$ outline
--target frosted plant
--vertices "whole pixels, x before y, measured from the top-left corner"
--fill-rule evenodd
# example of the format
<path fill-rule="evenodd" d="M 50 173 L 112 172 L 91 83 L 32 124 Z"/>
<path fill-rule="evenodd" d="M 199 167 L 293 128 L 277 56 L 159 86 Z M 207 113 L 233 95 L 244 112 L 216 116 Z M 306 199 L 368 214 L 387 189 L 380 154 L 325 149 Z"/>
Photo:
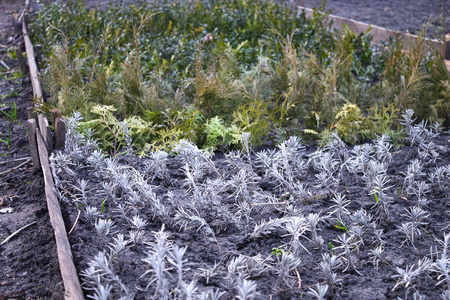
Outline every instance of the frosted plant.
<path fill-rule="evenodd" d="M 254 281 L 248 280 L 241 278 L 237 279 L 237 284 L 238 294 L 235 298 L 242 300 L 249 300 L 254 299 L 260 295 L 257 291 L 257 285 Z"/>
<path fill-rule="evenodd" d="M 375 186 L 375 182 L 378 178 L 378 180 L 387 181 L 387 168 L 388 168 L 386 164 L 378 162 L 374 160 L 372 160 L 368 162 L 366 170 L 364 172 L 362 177 L 361 177 L 363 182 L 367 189 L 367 190 L 371 191 L 374 187 Z"/>
<path fill-rule="evenodd" d="M 221 265 L 215 262 L 213 266 L 208 266 L 207 264 L 205 268 L 198 268 L 196 271 L 196 276 L 206 279 L 205 280 L 208 285 L 212 278 L 218 277 L 221 272 Z"/>
<path fill-rule="evenodd" d="M 78 191 L 78 193 L 74 195 L 75 197 L 74 201 L 78 207 L 82 206 L 83 205 L 87 205 L 88 201 L 88 198 L 87 193 L 91 191 L 89 191 L 87 189 L 89 182 L 90 181 L 82 179 L 77 179 L 76 183 L 78 184 L 73 186 L 76 191 Z"/>
<path fill-rule="evenodd" d="M 145 234 L 145 232 L 143 231 L 138 231 L 134 230 L 129 232 L 129 237 L 128 242 L 134 247 L 139 244 L 143 242 Z"/>
<path fill-rule="evenodd" d="M 405 242 L 409 241 L 410 243 L 414 248 L 417 252 L 417 249 L 414 244 L 416 235 L 420 235 L 421 233 L 420 229 L 412 223 L 410 222 L 405 222 L 407 223 L 402 223 L 400 230 L 402 232 L 406 235 L 406 240 L 405 240 L 402 242 L 402 246 Z"/>
<path fill-rule="evenodd" d="M 158 151 L 156 152 L 155 152 L 150 155 L 150 159 L 145 161 L 146 170 L 145 168 L 145 170 L 147 174 L 151 177 L 151 181 L 152 181 L 156 178 L 167 181 L 169 181 L 170 177 L 169 171 L 168 171 L 167 167 L 168 153 L 164 151 Z"/>
<path fill-rule="evenodd" d="M 83 154 L 83 158 L 89 157 L 94 151 L 100 151 L 100 147 L 98 143 L 95 139 L 94 137 L 96 134 L 96 132 L 90 128 L 88 128 L 83 134 L 84 142 L 81 149 Z"/>
<path fill-rule="evenodd" d="M 196 280 L 192 280 L 189 284 L 183 281 L 183 273 L 189 270 L 186 266 L 187 261 L 183 258 L 188 247 L 179 248 L 176 244 L 171 250 L 167 259 L 170 264 L 175 268 L 177 275 L 177 287 L 176 292 L 179 299 L 187 299 L 185 300 L 196 299 L 197 292 Z"/>
<path fill-rule="evenodd" d="M 105 220 L 100 218 L 96 220 L 95 224 L 95 228 L 97 233 L 101 240 L 105 239 L 107 236 L 115 226 L 114 227 L 114 222 L 110 220 L 111 219 Z"/>
<path fill-rule="evenodd" d="M 278 218 L 276 219 L 271 219 L 266 221 L 264 220 L 262 221 L 258 224 L 256 224 L 252 233 L 250 236 L 252 238 L 257 238 L 261 236 L 270 234 L 270 233 L 279 229 L 282 228 L 283 224 L 289 221 L 290 218 Z"/>
<path fill-rule="evenodd" d="M 321 171 L 320 173 L 315 175 L 316 178 L 318 182 L 319 183 L 313 187 L 325 189 L 330 193 L 334 193 L 337 189 L 339 181 L 334 177 L 329 175 L 326 171 Z"/>
<path fill-rule="evenodd" d="M 86 283 L 93 289 L 97 288 L 99 291 L 102 282 L 113 285 L 114 288 L 120 290 L 120 297 L 118 298 L 125 296 L 130 297 L 128 290 L 119 277 L 115 272 L 113 266 L 113 260 L 112 256 L 107 254 L 104 251 L 100 251 L 91 261 L 87 262 L 89 267 L 84 271 L 80 274 L 84 277 Z"/>
<path fill-rule="evenodd" d="M 257 169 L 261 170 L 264 174 L 265 177 L 268 176 L 270 169 L 274 162 L 276 150 L 274 149 L 272 150 L 263 150 L 259 152 L 256 153 L 256 157 L 255 162 Z"/>
<path fill-rule="evenodd" d="M 384 251 L 384 248 L 380 246 L 377 247 L 377 248 L 370 250 L 371 260 L 372 258 L 372 263 L 374 266 L 376 271 L 378 271 L 380 261 L 383 261 L 383 259 L 382 255 Z"/>
<path fill-rule="evenodd" d="M 96 300 L 108 300 L 110 296 L 112 288 L 112 286 L 108 284 L 104 285 L 100 284 L 98 286 L 94 288 L 94 294 L 92 295 L 87 295 L 87 297 Z"/>
<path fill-rule="evenodd" d="M 72 169 L 75 165 L 70 157 L 66 154 L 58 151 L 56 154 L 52 153 L 50 157 L 50 165 L 52 169 L 52 174 L 54 178 L 58 178 L 58 174 L 67 174 L 70 176 L 76 176 L 76 171 L 75 173 Z"/>
<path fill-rule="evenodd" d="M 433 265 L 433 271 L 437 273 L 439 282 L 435 285 L 440 285 L 442 284 L 446 286 L 449 291 L 450 289 L 450 258 L 445 256 L 440 257 L 442 258 L 437 259 L 435 263 Z"/>
<path fill-rule="evenodd" d="M 82 154 L 81 144 L 84 143 L 84 137 L 79 131 L 78 124 L 83 120 L 82 116 L 80 112 L 74 112 L 72 116 L 65 119 L 63 119 L 66 125 L 65 146 L 64 150 L 67 155 L 73 160 L 78 160 L 83 158 L 83 152 Z"/>
<path fill-rule="evenodd" d="M 339 166 L 339 160 L 335 158 L 333 154 L 330 152 L 324 152 L 320 150 L 317 151 L 310 155 L 310 160 L 313 164 L 313 166 L 316 170 L 320 172 L 324 172 L 330 176 L 334 176 L 334 173 L 338 170 Z"/>
<path fill-rule="evenodd" d="M 281 256 L 277 256 L 277 262 L 275 266 L 275 270 L 278 275 L 277 280 L 276 286 L 281 290 L 294 288 L 300 284 L 300 279 L 299 274 L 297 269 L 301 266 L 301 262 L 300 258 L 296 257 L 292 254 L 283 252 Z"/>
<path fill-rule="evenodd" d="M 419 178 L 420 176 L 424 175 L 423 171 L 423 167 L 419 160 L 415 159 L 407 166 L 407 172 L 405 173 L 401 172 L 405 177 L 403 186 L 403 190 L 404 190 L 408 193 L 412 192 L 410 190 L 413 185 L 413 182 Z"/>
<path fill-rule="evenodd" d="M 247 173 L 246 169 L 240 169 L 237 174 L 233 175 L 230 180 L 226 183 L 235 190 L 231 196 L 235 198 L 236 201 L 240 200 L 245 201 L 251 203 L 252 201 L 251 195 L 251 191 L 255 183 L 252 179 L 251 175 Z"/>
<path fill-rule="evenodd" d="M 421 142 L 419 146 L 418 153 L 419 157 L 423 162 L 427 163 L 428 162 L 432 162 L 434 165 L 439 157 L 439 153 L 437 151 L 436 145 L 432 142 Z"/>
<path fill-rule="evenodd" d="M 331 135 L 330 143 L 327 146 L 327 147 L 333 155 L 339 159 L 342 168 L 349 158 L 349 153 L 348 149 L 346 145 L 335 131 Z"/>
<path fill-rule="evenodd" d="M 329 253 L 326 253 L 322 254 L 322 260 L 319 264 L 320 269 L 324 275 L 326 280 L 332 291 L 334 291 L 334 288 L 336 284 L 341 280 L 337 278 L 337 273 L 335 273 L 336 269 L 342 266 L 342 260 L 338 256 L 332 255 L 327 254 Z"/>
<path fill-rule="evenodd" d="M 104 163 L 104 159 L 105 159 L 104 155 L 101 151 L 97 150 L 94 150 L 86 160 L 90 168 L 94 170 L 90 173 L 92 174 L 99 179 L 103 178 L 102 177 L 101 170 L 105 167 Z"/>
<path fill-rule="evenodd" d="M 442 132 L 442 124 L 437 122 L 435 122 L 430 126 L 430 130 L 435 133 L 440 134 L 438 133 Z"/>
<path fill-rule="evenodd" d="M 146 225 L 147 225 L 147 221 L 146 221 L 138 216 L 139 215 L 134 215 L 136 216 L 133 216 L 131 220 L 130 220 L 133 227 L 138 231 L 139 231 L 143 230 Z"/>
<path fill-rule="evenodd" d="M 429 270 L 432 265 L 431 261 L 427 258 L 418 261 L 415 265 L 408 266 L 407 265 L 405 269 L 398 267 L 395 269 L 398 274 L 391 276 L 398 279 L 395 285 L 392 290 L 394 291 L 401 286 L 407 287 L 406 296 L 410 288 L 413 288 L 417 292 L 418 292 L 414 284 L 413 285 L 414 280 L 424 272 Z"/>
<path fill-rule="evenodd" d="M 168 279 L 170 275 L 166 266 L 168 253 L 171 246 L 168 240 L 168 234 L 164 230 L 164 224 L 159 232 L 154 232 L 154 234 L 156 241 L 152 243 L 150 248 L 147 252 L 147 257 L 142 260 L 151 267 L 140 277 L 143 277 L 148 274 L 152 274 L 150 280 L 145 289 L 146 290 L 151 286 L 154 290 L 154 297 L 158 299 L 165 300 L 170 299 L 169 290 L 169 279 Z"/>
<path fill-rule="evenodd" d="M 429 215 L 424 209 L 418 206 L 415 206 L 405 210 L 407 211 L 406 215 L 402 215 L 408 217 L 410 223 L 411 222 L 415 227 L 424 226 L 429 224 L 425 222 Z"/>
<path fill-rule="evenodd" d="M 251 140 L 252 140 L 250 132 L 243 132 L 241 137 L 241 141 L 243 145 L 243 147 L 247 156 L 247 159 L 251 169 L 252 171 L 252 167 L 251 150 Z"/>
<path fill-rule="evenodd" d="M 419 203 L 423 205 L 424 204 L 427 202 L 426 198 L 424 198 L 425 195 L 429 193 L 430 193 L 430 188 L 428 184 L 427 184 L 423 181 L 415 181 L 415 188 L 414 186 L 410 187 L 410 191 L 417 197 Z"/>
<path fill-rule="evenodd" d="M 349 234 L 353 236 L 355 239 L 355 243 L 364 245 L 364 239 L 363 239 L 365 232 L 366 234 L 366 230 L 363 226 L 359 225 L 352 225 L 349 230 Z"/>
<path fill-rule="evenodd" d="M 374 159 L 373 149 L 372 145 L 366 143 L 362 145 L 355 145 L 351 151 L 351 155 L 346 164 L 349 171 L 354 174 L 360 174 L 364 173 L 367 167 L 368 163 Z"/>
<path fill-rule="evenodd" d="M 122 127 L 122 128 L 125 139 L 126 145 L 125 150 L 125 154 L 126 156 L 130 156 L 133 154 L 132 139 L 131 134 L 130 134 L 127 121 L 125 121 L 120 123 L 120 124 Z"/>
<path fill-rule="evenodd" d="M 284 228 L 287 232 L 287 236 L 291 236 L 290 247 L 291 251 L 295 256 L 300 257 L 300 252 L 301 254 L 300 248 L 303 248 L 306 252 L 310 254 L 310 253 L 303 245 L 299 239 L 304 236 L 305 232 L 309 231 L 309 227 L 307 221 L 304 217 L 292 217 L 284 224 Z"/>
<path fill-rule="evenodd" d="M 350 213 L 346 207 L 351 204 L 350 200 L 344 198 L 346 196 L 339 193 L 336 193 L 334 197 L 333 197 L 331 201 L 335 204 L 329 208 L 333 210 L 329 213 L 330 217 L 331 215 L 335 215 L 340 221 L 344 221 L 344 216 L 346 216 L 350 215 Z"/>
<path fill-rule="evenodd" d="M 181 294 L 180 298 L 184 300 L 192 300 L 197 299 L 197 285 L 196 287 L 197 282 L 194 280 L 192 280 L 189 284 L 182 282 L 180 289 L 181 290 Z"/>
<path fill-rule="evenodd" d="M 377 140 L 375 141 L 374 146 L 377 158 L 380 162 L 389 164 L 392 160 L 392 156 L 391 152 L 392 150 L 392 146 L 390 143 L 390 138 L 386 135 L 382 134 L 384 135 L 379 136 Z"/>
<path fill-rule="evenodd" d="M 366 229 L 370 227 L 372 223 L 373 216 L 365 210 L 363 209 L 359 209 L 359 210 L 355 212 L 352 216 L 352 220 L 354 224 L 359 225 L 363 225 Z"/>
<path fill-rule="evenodd" d="M 311 288 L 312 287 L 308 288 L 308 290 L 307 294 L 311 295 L 313 297 L 318 300 L 323 300 L 327 299 L 325 297 L 329 286 L 326 284 L 322 285 L 318 283 L 315 285 L 315 289 Z"/>
<path fill-rule="evenodd" d="M 233 150 L 228 153 L 225 154 L 225 158 L 229 166 L 232 170 L 233 172 L 244 169 L 245 170 L 249 173 L 253 173 L 253 169 L 248 160 L 248 159 L 244 154 L 242 150 Z"/>
<path fill-rule="evenodd" d="M 437 181 L 439 191 L 440 190 L 442 190 L 442 179 L 445 178 L 445 172 L 446 174 L 445 167 L 439 166 L 441 167 L 435 167 L 432 172 L 428 173 L 428 178 L 431 183 L 435 185 Z"/>
<path fill-rule="evenodd" d="M 324 241 L 322 237 L 318 235 L 318 231 L 317 226 L 319 222 L 323 220 L 319 213 L 310 213 L 306 218 L 308 223 L 312 238 L 311 239 L 315 245 L 317 249 L 322 249 L 322 248 Z"/>
<path fill-rule="evenodd" d="M 390 213 L 389 209 L 390 205 L 389 197 L 387 196 L 386 191 L 393 187 L 392 186 L 388 186 L 389 180 L 386 175 L 382 174 L 377 176 L 372 184 L 372 188 L 369 193 L 370 195 L 374 195 L 375 199 L 375 203 L 374 207 L 376 208 L 376 212 L 380 219 L 384 220 L 388 220 L 390 217 Z"/>
<path fill-rule="evenodd" d="M 204 174 L 210 173 L 211 168 L 214 169 L 219 176 L 222 177 L 215 168 L 213 163 L 210 159 L 210 154 L 204 153 L 199 149 L 192 143 L 183 139 L 178 142 L 176 142 L 173 150 L 178 156 L 182 160 L 183 165 L 187 165 L 194 170 L 194 174 L 198 175 L 200 179 Z"/>
<path fill-rule="evenodd" d="M 216 290 L 206 290 L 199 294 L 198 297 L 199 300 L 219 300 L 223 298 L 221 297 L 225 295 L 225 292 L 223 292 Z"/>
<path fill-rule="evenodd" d="M 409 133 L 411 130 L 413 122 L 417 119 L 412 117 L 414 116 L 414 110 L 412 109 L 406 109 L 406 111 L 401 114 L 402 118 L 402 119 L 399 120 L 400 124 L 406 127 L 406 131 Z"/>
<path fill-rule="evenodd" d="M 85 219 L 92 224 L 94 224 L 96 219 L 100 216 L 100 213 L 96 207 L 90 206 L 89 205 L 85 207 L 84 214 Z"/>
<path fill-rule="evenodd" d="M 345 256 L 346 262 L 345 268 L 344 268 L 343 272 L 353 272 L 353 271 L 360 275 L 362 275 L 356 268 L 354 264 L 353 258 L 351 254 L 352 251 L 356 249 L 358 245 L 354 240 L 353 236 L 349 235 L 348 237 L 346 233 L 341 234 L 343 235 L 338 236 L 337 242 L 341 245 L 337 247 L 334 248 L 337 249 L 342 249 L 343 251 L 342 255 Z"/>
<path fill-rule="evenodd" d="M 124 239 L 124 235 L 119 233 L 117 236 L 113 238 L 113 242 L 108 244 L 111 246 L 109 246 L 110 252 L 114 260 L 118 265 L 120 270 L 123 266 L 125 253 L 127 250 L 129 246 L 128 245 L 128 241 Z"/>
<path fill-rule="evenodd" d="M 192 229 L 196 228 L 196 231 L 201 231 L 204 237 L 211 242 L 217 242 L 214 232 L 205 219 L 199 216 L 196 210 L 191 211 L 187 211 L 182 207 L 180 207 L 177 212 L 174 219 L 178 222 L 176 224 L 182 229 L 186 231 Z"/>

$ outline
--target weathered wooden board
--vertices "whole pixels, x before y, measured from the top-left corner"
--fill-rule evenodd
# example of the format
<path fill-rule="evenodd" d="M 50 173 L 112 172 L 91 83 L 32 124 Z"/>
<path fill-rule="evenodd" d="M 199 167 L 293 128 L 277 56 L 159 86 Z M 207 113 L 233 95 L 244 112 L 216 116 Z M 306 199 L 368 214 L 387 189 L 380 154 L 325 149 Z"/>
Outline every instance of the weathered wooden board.
<path fill-rule="evenodd" d="M 401 35 L 403 39 L 405 49 L 409 49 L 410 45 L 417 41 L 419 37 L 415 35 L 400 32 L 388 29 L 382 27 L 361 22 L 351 19 L 345 18 L 331 14 L 328 16 L 328 20 L 332 22 L 332 28 L 341 29 L 345 23 L 352 31 L 359 33 L 367 32 L 370 28 L 370 33 L 373 37 L 372 42 L 379 44 L 383 41 L 389 40 L 389 37 Z M 304 10 L 307 17 L 311 17 L 313 13 L 313 9 L 306 8 L 302 6 L 297 6 L 297 12 L 300 13 Z M 434 39 L 426 39 L 427 42 L 430 42 L 440 49 L 444 48 L 441 41 Z M 445 60 L 450 60 L 450 57 L 446 57 L 448 55 L 450 56 L 450 51 L 446 51 L 445 56 Z"/>
<path fill-rule="evenodd" d="M 47 147 L 41 134 L 38 129 L 37 133 L 38 151 L 44 177 L 46 198 L 51 224 L 54 230 L 57 248 L 57 252 L 60 270 L 63 281 L 65 292 L 65 299 L 69 299 L 80 300 L 84 298 L 77 272 L 73 262 L 70 245 L 68 239 L 57 196 L 54 191 L 54 184 L 49 163 L 49 154 L 47 150 Z"/>

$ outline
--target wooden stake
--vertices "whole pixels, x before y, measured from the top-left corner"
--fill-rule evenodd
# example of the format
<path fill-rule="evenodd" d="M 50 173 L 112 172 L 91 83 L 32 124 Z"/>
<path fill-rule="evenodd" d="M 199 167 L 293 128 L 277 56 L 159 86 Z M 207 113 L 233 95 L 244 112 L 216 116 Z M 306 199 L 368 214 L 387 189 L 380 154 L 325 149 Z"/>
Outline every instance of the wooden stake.
<path fill-rule="evenodd" d="M 37 128 L 35 119 L 28 119 L 27 122 L 28 135 L 29 141 L 29 145 L 30 153 L 34 169 L 35 168 L 39 168 L 40 164 L 38 150 L 36 136 L 36 132 Z"/>

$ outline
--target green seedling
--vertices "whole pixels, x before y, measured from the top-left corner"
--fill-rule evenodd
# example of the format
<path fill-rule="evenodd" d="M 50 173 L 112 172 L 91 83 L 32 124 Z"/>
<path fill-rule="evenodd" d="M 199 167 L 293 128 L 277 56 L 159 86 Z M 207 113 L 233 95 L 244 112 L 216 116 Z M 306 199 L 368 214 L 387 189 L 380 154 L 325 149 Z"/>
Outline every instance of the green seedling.
<path fill-rule="evenodd" d="M 104 213 L 105 211 L 105 202 L 106 202 L 104 198 L 102 198 L 102 205 L 101 212 Z"/>
<path fill-rule="evenodd" d="M 402 189 L 400 185 L 398 191 L 399 196 L 401 196 L 402 192 Z"/>
<path fill-rule="evenodd" d="M 6 140 L 0 139 L 0 142 L 5 143 L 7 146 L 9 151 L 10 147 L 11 137 L 10 128 L 8 124 L 7 126 L 8 132 L 8 136 Z"/>
<path fill-rule="evenodd" d="M 374 195 L 376 203 L 378 203 L 379 199 L 377 194 L 375 193 Z"/>
<path fill-rule="evenodd" d="M 329 241 L 329 245 L 334 255 L 335 255 L 335 249 L 334 245 L 330 242 Z"/>
<path fill-rule="evenodd" d="M 9 113 L 3 110 L 0 111 L 9 119 L 14 122 L 16 122 L 18 118 L 17 117 L 17 109 L 16 102 L 13 102 L 11 105 L 10 109 L 11 109 Z"/>
<path fill-rule="evenodd" d="M 333 225 L 337 228 L 342 230 L 346 232 L 348 232 L 348 230 L 344 223 L 341 220 L 337 219 L 335 220 L 341 225 Z"/>

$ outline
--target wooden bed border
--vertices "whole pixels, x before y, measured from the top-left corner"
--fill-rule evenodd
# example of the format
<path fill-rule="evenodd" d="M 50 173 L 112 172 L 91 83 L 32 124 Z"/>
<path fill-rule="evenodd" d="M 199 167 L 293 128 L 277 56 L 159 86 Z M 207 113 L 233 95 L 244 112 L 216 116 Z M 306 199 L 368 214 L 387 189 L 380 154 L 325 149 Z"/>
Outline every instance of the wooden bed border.
<path fill-rule="evenodd" d="M 75 267 L 68 237 L 57 196 L 54 190 L 55 187 L 49 162 L 49 153 L 53 148 L 53 137 L 49 125 L 47 117 L 40 113 L 37 117 L 37 123 L 34 118 L 28 119 L 27 123 L 29 130 L 30 150 L 34 167 L 41 167 L 44 176 L 46 200 L 49 213 L 50 221 L 54 231 L 56 243 L 58 260 L 62 279 L 65 291 L 64 295 L 65 299 L 83 300 L 84 296 L 78 275 Z M 33 96 L 38 100 L 43 98 L 41 86 L 38 75 L 38 70 L 34 53 L 33 46 L 27 32 L 25 19 L 23 14 L 17 22 L 21 22 L 27 56 L 29 71 L 33 89 Z M 26 0 L 24 12 L 28 6 L 29 1 Z"/>
<path fill-rule="evenodd" d="M 360 33 L 367 32 L 370 28 L 370 33 L 373 37 L 372 43 L 380 44 L 384 41 L 388 41 L 391 36 L 400 36 L 403 38 L 404 48 L 409 49 L 410 45 L 417 41 L 418 36 L 407 33 L 400 32 L 388 29 L 382 27 L 361 22 L 352 19 L 341 17 L 336 15 L 330 14 L 327 19 L 332 22 L 332 29 L 342 29 L 344 24 L 348 26 L 353 31 Z M 446 39 L 446 49 L 444 55 L 445 59 L 445 63 L 450 74 L 450 34 L 447 34 Z M 314 10 L 312 9 L 301 6 L 297 6 L 297 13 L 300 14 L 304 10 L 307 17 L 312 17 Z M 439 49 L 444 49 L 442 40 L 425 38 L 426 41 L 431 43 Z"/>

